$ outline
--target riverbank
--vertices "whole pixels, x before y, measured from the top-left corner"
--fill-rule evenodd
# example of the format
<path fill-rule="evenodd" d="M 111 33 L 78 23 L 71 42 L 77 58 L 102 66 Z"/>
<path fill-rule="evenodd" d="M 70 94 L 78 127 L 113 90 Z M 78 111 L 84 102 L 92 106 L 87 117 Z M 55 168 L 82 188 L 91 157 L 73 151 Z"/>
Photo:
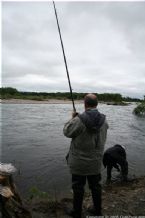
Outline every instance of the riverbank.
<path fill-rule="evenodd" d="M 145 215 L 145 176 L 143 177 L 134 179 L 130 182 L 122 184 L 121 182 L 111 184 L 106 186 L 104 184 L 103 189 L 102 200 L 103 216 L 141 216 Z M 64 209 L 67 207 L 71 207 L 72 205 L 72 198 L 65 198 L 59 201 L 52 201 L 46 198 L 34 198 L 29 201 L 29 208 L 32 212 L 33 217 L 38 218 L 53 218 L 57 217 L 62 218 L 69 218 L 66 214 L 65 216 Z M 90 193 L 87 193 L 84 198 L 83 207 L 84 218 L 89 217 L 86 211 L 92 204 L 92 201 Z"/>
<path fill-rule="evenodd" d="M 40 101 L 41 100 L 33 100 L 17 99 L 2 99 L 1 98 L 0 103 L 5 104 L 72 104 L 72 101 L 70 100 L 66 100 L 52 99 Z M 75 103 L 79 104 L 80 102 L 80 104 L 84 102 L 81 100 L 76 100 Z"/>
<path fill-rule="evenodd" d="M 41 100 L 43 101 L 37 100 L 30 100 L 26 99 L 28 100 L 22 99 L 0 99 L 0 103 L 3 104 L 72 104 L 72 101 L 67 99 L 66 100 L 62 99 L 57 99 Z M 132 103 L 122 102 L 107 102 L 101 101 L 98 103 L 110 105 L 122 106 L 126 106 Z M 83 100 L 75 100 L 75 103 L 78 104 L 83 104 Z"/>

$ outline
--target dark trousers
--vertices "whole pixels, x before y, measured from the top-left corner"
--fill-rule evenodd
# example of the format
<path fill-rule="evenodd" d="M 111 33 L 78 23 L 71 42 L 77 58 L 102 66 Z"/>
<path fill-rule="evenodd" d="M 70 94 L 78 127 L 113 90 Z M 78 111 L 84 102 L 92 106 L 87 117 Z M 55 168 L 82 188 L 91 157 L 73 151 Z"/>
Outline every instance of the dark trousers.
<path fill-rule="evenodd" d="M 101 179 L 101 174 L 95 175 L 88 175 L 84 176 L 72 174 L 72 181 L 73 197 L 73 201 L 74 217 L 77 218 L 81 218 L 82 208 L 83 199 L 84 193 L 84 187 L 86 183 L 86 179 L 88 182 L 88 184 L 92 194 L 92 198 L 94 206 L 95 212 L 96 210 L 96 215 L 101 215 L 101 207 L 102 199 L 101 201 L 102 189 L 101 184 L 99 183 Z"/>

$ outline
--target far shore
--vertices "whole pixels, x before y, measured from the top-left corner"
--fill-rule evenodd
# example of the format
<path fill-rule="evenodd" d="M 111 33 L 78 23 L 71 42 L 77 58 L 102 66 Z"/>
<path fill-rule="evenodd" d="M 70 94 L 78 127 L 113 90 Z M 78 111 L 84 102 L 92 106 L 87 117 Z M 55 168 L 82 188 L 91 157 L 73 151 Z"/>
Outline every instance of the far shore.
<path fill-rule="evenodd" d="M 72 101 L 67 99 L 66 100 L 64 99 L 56 99 L 40 100 L 42 101 L 38 100 L 34 100 L 22 99 L 0 99 L 0 103 L 3 104 L 72 104 Z M 111 105 L 126 106 L 132 103 L 121 102 L 117 103 L 118 102 L 106 102 L 102 101 L 98 103 L 104 104 Z M 83 104 L 83 100 L 74 100 L 75 104 Z"/>

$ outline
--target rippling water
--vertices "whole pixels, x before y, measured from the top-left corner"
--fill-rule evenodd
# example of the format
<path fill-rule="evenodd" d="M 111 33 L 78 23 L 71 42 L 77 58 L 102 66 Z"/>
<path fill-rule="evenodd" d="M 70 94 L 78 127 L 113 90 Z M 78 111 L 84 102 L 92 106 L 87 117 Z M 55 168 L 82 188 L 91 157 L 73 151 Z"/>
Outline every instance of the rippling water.
<path fill-rule="evenodd" d="M 62 132 L 64 123 L 71 117 L 72 106 L 68 104 L 1 104 L 2 110 L 1 122 L 2 126 L 2 162 L 13 162 L 18 169 L 16 177 L 16 181 L 21 191 L 25 194 L 31 186 L 35 186 L 44 191 L 50 191 L 55 189 L 60 192 L 68 191 L 71 187 L 69 171 L 65 161 L 65 156 L 69 148 L 70 140 L 64 137 Z M 145 118 L 135 117 L 132 112 L 135 105 L 123 106 L 114 106 L 102 104 L 98 107 L 101 113 L 106 114 L 109 125 L 108 136 L 105 148 L 112 146 L 117 143 L 125 146 L 129 163 L 129 173 L 137 175 L 137 176 L 145 174 Z M 83 105 L 79 104 L 76 107 L 79 112 L 83 111 Z M 103 178 L 106 178 L 106 171 L 103 171 Z"/>

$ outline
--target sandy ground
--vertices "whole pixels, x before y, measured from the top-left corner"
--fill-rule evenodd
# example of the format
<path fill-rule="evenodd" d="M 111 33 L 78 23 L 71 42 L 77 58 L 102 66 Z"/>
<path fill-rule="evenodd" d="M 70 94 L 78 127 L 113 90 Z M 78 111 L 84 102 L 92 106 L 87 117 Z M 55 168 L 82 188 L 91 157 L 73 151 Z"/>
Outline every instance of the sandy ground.
<path fill-rule="evenodd" d="M 109 185 L 105 186 L 103 186 L 103 192 L 102 196 L 103 200 L 102 206 L 103 210 L 103 216 L 108 216 L 107 218 L 111 216 L 118 216 L 117 218 L 121 216 L 144 216 L 145 218 L 145 177 L 135 179 L 131 182 L 130 182 L 123 184 L 119 182 L 117 183 L 113 183 Z M 43 200 L 37 199 L 33 199 L 30 204 L 31 211 L 34 218 L 53 218 L 57 217 L 62 218 L 69 218 L 69 216 L 65 214 L 64 209 L 66 207 L 72 207 L 72 198 L 68 199 L 69 198 L 64 198 L 66 199 L 63 199 L 59 202 L 52 202 L 42 199 Z M 83 218 L 92 218 L 87 212 L 87 208 L 91 206 L 92 204 L 92 200 L 90 194 L 86 194 L 86 195 L 84 199 L 83 206 Z"/>
<path fill-rule="evenodd" d="M 67 100 L 54 99 L 42 100 L 43 101 L 37 100 L 33 100 L 17 99 L 0 99 L 0 103 L 3 104 L 72 104 L 72 101 L 67 99 Z M 99 101 L 99 104 L 115 105 L 120 106 L 126 106 L 130 104 L 132 103 L 122 102 L 119 103 L 115 102 L 109 102 Z M 74 103 L 77 104 L 83 104 L 84 101 L 82 100 L 74 100 Z"/>

